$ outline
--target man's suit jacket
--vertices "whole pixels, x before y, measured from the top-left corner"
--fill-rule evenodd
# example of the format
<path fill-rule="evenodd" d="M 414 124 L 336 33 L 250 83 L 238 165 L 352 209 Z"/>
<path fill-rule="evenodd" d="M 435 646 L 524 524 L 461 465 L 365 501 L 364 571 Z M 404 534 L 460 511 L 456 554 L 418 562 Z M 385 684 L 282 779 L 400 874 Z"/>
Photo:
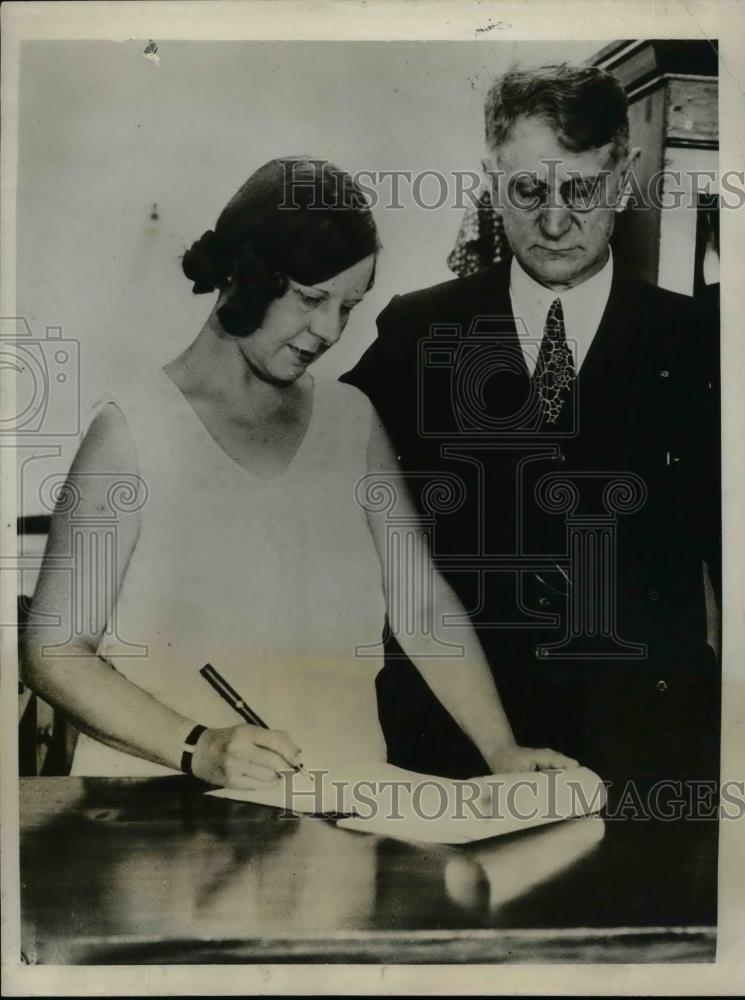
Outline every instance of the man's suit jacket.
<path fill-rule="evenodd" d="M 434 557 L 472 615 L 519 742 L 566 751 L 605 776 L 645 778 L 711 776 L 718 771 L 718 673 L 707 632 L 703 562 L 717 591 L 719 576 L 719 439 L 715 347 L 718 331 L 710 313 L 686 297 L 615 274 L 605 314 L 578 376 L 573 399 L 554 430 L 536 422 L 535 396 L 517 338 L 509 293 L 509 266 L 500 263 L 475 274 L 393 299 L 378 319 L 378 338 L 345 379 L 365 392 L 378 410 L 410 479 L 413 495 L 432 528 Z M 392 760 L 407 766 L 461 776 L 484 772 L 484 762 L 403 657 L 394 640 L 388 640 L 388 661 L 378 680 L 381 716 Z M 544 509 L 562 496 L 560 478 L 578 497 L 569 519 L 575 528 L 605 522 L 606 603 L 613 621 L 608 638 L 576 643 L 560 657 L 541 649 L 566 637 L 571 606 L 566 595 L 577 582 L 568 559 L 567 512 Z M 464 502 L 434 511 L 423 486 L 441 476 L 457 476 L 465 491 Z M 606 627 L 590 620 L 584 633 Z"/>

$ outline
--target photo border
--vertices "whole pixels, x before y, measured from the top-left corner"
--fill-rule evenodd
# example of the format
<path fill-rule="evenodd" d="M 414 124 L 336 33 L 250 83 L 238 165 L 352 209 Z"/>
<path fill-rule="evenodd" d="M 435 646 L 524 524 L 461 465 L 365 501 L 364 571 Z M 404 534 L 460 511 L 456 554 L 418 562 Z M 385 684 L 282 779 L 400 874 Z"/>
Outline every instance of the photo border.
<path fill-rule="evenodd" d="M 745 159 L 745 13 L 742 3 L 699 0 L 676 5 L 638 0 L 533 0 L 519 3 L 460 0 L 230 0 L 223 2 L 24 3 L 11 1 L 2 5 L 2 186 L 0 250 L 3 264 L 0 315 L 15 316 L 15 216 L 19 51 L 22 40 L 31 38 L 298 40 L 470 40 L 483 47 L 508 41 L 633 38 L 718 38 L 720 42 L 720 170 L 741 169 Z M 718 956 L 712 965 L 455 965 L 447 966 L 363 965 L 118 966 L 114 967 L 22 966 L 17 958 L 20 950 L 18 847 L 17 656 L 15 630 L 2 630 L 2 770 L 0 774 L 2 877 L 2 964 L 4 996 L 103 996 L 107 995 L 394 994 L 700 995 L 737 994 L 745 981 L 745 953 L 741 938 L 745 917 L 745 838 L 739 824 L 720 823 Z M 745 212 L 721 212 L 723 504 L 724 597 L 722 782 L 745 776 L 745 687 L 738 663 L 745 648 L 744 584 L 745 532 L 740 513 L 745 507 L 745 436 L 742 432 L 745 341 L 741 334 L 745 300 Z M 15 552 L 15 462 L 3 461 L 0 485 L 2 552 Z M 12 620 L 15 594 L 4 579 L 0 594 L 0 620 Z M 4 371 L 0 413 L 13 413 L 14 382 Z"/>

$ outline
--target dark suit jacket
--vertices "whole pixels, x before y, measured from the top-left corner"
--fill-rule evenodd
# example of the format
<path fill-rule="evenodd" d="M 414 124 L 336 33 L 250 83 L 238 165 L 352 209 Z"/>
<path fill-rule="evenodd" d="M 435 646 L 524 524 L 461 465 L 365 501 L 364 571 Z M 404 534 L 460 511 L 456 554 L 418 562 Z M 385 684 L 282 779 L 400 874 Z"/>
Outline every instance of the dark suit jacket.
<path fill-rule="evenodd" d="M 715 351 L 718 333 L 712 314 L 686 297 L 616 274 L 604 316 L 577 379 L 575 394 L 555 431 L 539 425 L 512 313 L 508 266 L 497 264 L 476 274 L 393 299 L 378 319 L 378 338 L 345 379 L 366 392 L 381 415 L 411 482 L 416 502 L 435 522 L 434 557 L 471 612 L 519 742 L 564 750 L 607 777 L 643 778 L 713 776 L 718 769 L 718 672 L 708 637 L 702 562 L 718 591 L 720 542 L 718 397 L 716 390 Z M 541 650 L 566 638 L 569 610 L 567 513 L 549 513 L 534 499 L 541 480 L 558 473 L 577 487 L 579 498 L 573 515 L 609 516 L 602 488 L 619 477 L 633 496 L 628 511 L 617 491 L 611 532 L 611 636 L 579 640 L 559 657 Z M 482 760 L 390 639 L 388 661 L 378 681 L 380 710 L 391 759 L 408 767 L 460 776 L 485 772 Z M 456 474 L 465 486 L 466 501 L 457 510 L 433 511 L 420 487 L 440 474 Z"/>

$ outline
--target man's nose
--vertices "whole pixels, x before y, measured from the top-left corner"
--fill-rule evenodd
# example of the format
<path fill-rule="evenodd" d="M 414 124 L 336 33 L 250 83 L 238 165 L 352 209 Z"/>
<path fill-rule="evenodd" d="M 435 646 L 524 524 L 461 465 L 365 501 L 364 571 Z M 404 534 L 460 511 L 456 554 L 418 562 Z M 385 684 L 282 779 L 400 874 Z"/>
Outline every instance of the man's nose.
<path fill-rule="evenodd" d="M 539 218 L 539 224 L 542 232 L 548 239 L 557 240 L 564 236 L 571 229 L 572 219 L 571 214 L 564 206 L 555 206 L 542 208 Z"/>
<path fill-rule="evenodd" d="M 325 345 L 330 347 L 338 341 L 341 335 L 343 328 L 341 317 L 339 311 L 328 305 L 324 308 L 320 309 L 315 312 L 310 325 L 311 332 L 320 339 Z"/>

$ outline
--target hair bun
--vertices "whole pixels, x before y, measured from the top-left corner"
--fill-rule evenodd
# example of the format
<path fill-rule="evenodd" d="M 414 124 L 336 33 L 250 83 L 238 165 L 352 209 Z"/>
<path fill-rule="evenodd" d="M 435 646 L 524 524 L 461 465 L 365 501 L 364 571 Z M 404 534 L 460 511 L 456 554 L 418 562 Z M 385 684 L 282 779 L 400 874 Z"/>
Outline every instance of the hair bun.
<path fill-rule="evenodd" d="M 184 254 L 182 260 L 182 269 L 187 278 L 194 282 L 192 290 L 195 294 L 206 293 L 226 287 L 233 263 L 228 259 L 220 240 L 213 230 L 207 230 Z"/>

